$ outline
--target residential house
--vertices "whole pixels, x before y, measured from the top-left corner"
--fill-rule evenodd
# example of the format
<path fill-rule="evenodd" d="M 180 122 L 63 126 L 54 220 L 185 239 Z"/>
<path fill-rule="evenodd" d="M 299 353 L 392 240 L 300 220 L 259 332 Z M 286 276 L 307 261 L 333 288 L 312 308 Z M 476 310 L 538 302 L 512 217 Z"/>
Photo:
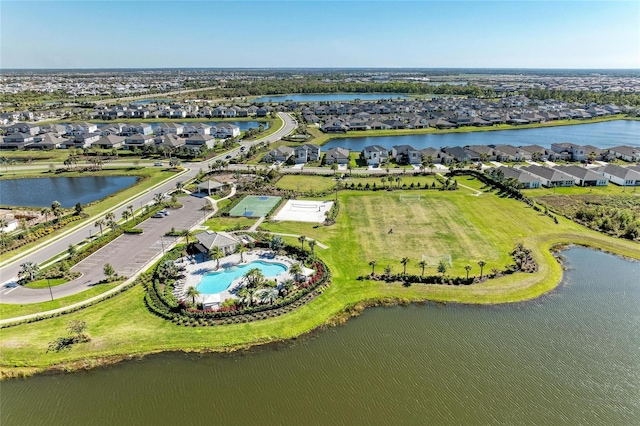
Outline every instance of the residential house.
<path fill-rule="evenodd" d="M 134 134 L 150 135 L 153 134 L 153 128 L 150 124 L 144 123 L 140 123 L 136 124 L 128 124 L 124 126 L 120 135 L 123 136 L 130 136 Z"/>
<path fill-rule="evenodd" d="M 392 147 L 391 154 L 395 159 L 398 164 L 406 164 L 417 165 L 421 164 L 422 160 L 422 154 L 420 151 L 409 145 L 397 145 Z"/>
<path fill-rule="evenodd" d="M 154 137 L 154 144 L 160 149 L 165 148 L 176 149 L 182 146 L 186 143 L 185 139 L 178 136 L 174 134 L 167 134 L 163 135 Z"/>
<path fill-rule="evenodd" d="M 570 154 L 572 161 L 586 161 L 588 153 L 586 151 L 584 147 L 571 143 L 552 143 L 551 146 L 551 150 L 557 153 L 563 153 L 567 152 Z"/>
<path fill-rule="evenodd" d="M 24 149 L 34 142 L 34 136 L 28 133 L 12 133 L 3 137 L 3 141 L 1 145 L 0 144 L 0 149 L 7 150 L 11 150 Z"/>
<path fill-rule="evenodd" d="M 206 135 L 211 135 L 212 126 L 204 123 L 191 123 L 185 124 L 183 130 L 184 134 L 191 135 L 195 134 Z"/>
<path fill-rule="evenodd" d="M 199 149 L 205 146 L 210 149 L 215 146 L 215 138 L 210 135 L 203 135 L 197 133 L 189 137 L 185 138 L 185 146 L 194 149 Z"/>
<path fill-rule="evenodd" d="M 524 152 L 528 152 L 530 155 L 530 159 L 536 161 L 546 161 L 548 158 L 547 153 L 547 149 L 541 146 L 537 145 L 528 145 L 518 147 Z"/>
<path fill-rule="evenodd" d="M 26 149 L 43 150 L 49 150 L 61 148 L 68 140 L 64 138 L 60 137 L 56 134 L 52 133 L 45 133 L 35 136 L 34 137 L 34 142 L 25 147 Z"/>
<path fill-rule="evenodd" d="M 150 135 L 134 134 L 130 136 L 124 138 L 124 148 L 131 150 L 138 148 L 143 148 L 144 146 L 153 145 L 154 143 L 154 138 Z"/>
<path fill-rule="evenodd" d="M 296 164 L 302 164 L 315 161 L 320 161 L 320 157 L 321 149 L 319 146 L 310 144 L 305 144 L 294 148 L 295 160 Z"/>
<path fill-rule="evenodd" d="M 84 133 L 75 135 L 73 139 L 73 147 L 82 149 L 91 147 L 93 143 L 97 142 L 101 138 L 101 134 L 96 132 L 97 133 Z M 69 143 L 66 141 L 65 145 L 68 149 Z"/>
<path fill-rule="evenodd" d="M 33 136 L 37 135 L 41 130 L 41 126 L 29 123 L 16 123 L 5 127 L 4 131 L 8 135 L 18 133 L 22 133 Z"/>
<path fill-rule="evenodd" d="M 267 162 L 285 162 L 294 155 L 294 149 L 290 147 L 286 146 L 280 146 L 270 151 L 263 157 L 262 161 Z"/>
<path fill-rule="evenodd" d="M 116 135 L 104 135 L 99 139 L 91 145 L 102 149 L 116 149 L 120 148 L 124 146 L 124 138 L 120 136 Z"/>
<path fill-rule="evenodd" d="M 385 147 L 378 145 L 374 145 L 370 146 L 367 146 L 363 149 L 362 154 L 362 158 L 366 161 L 368 165 L 373 166 L 379 166 L 387 162 L 389 157 L 389 152 Z"/>
<path fill-rule="evenodd" d="M 517 169 L 512 167 L 503 166 L 496 169 L 501 171 L 505 179 L 516 179 L 522 185 L 523 189 L 530 189 L 539 188 L 542 182 L 539 178 L 521 169 Z"/>
<path fill-rule="evenodd" d="M 602 175 L 591 170 L 586 168 L 573 165 L 566 166 L 556 166 L 555 169 L 559 170 L 565 173 L 574 177 L 574 181 L 576 185 L 583 186 L 605 186 L 608 184 L 608 180 Z"/>
<path fill-rule="evenodd" d="M 610 181 L 618 185 L 623 186 L 635 186 L 640 185 L 640 172 L 633 169 L 612 164 L 608 164 L 606 167 L 595 170 L 601 174 Z"/>
<path fill-rule="evenodd" d="M 449 164 L 453 162 L 454 158 L 450 155 L 442 151 L 435 148 L 430 147 L 421 150 L 421 154 L 423 159 L 425 160 L 427 164 L 430 162 L 434 164 Z"/>
<path fill-rule="evenodd" d="M 467 148 L 467 150 L 476 153 L 480 161 L 496 161 L 497 158 L 495 148 L 485 145 L 472 145 Z"/>
<path fill-rule="evenodd" d="M 211 128 L 210 131 L 211 134 L 220 139 L 233 138 L 240 136 L 240 129 L 238 126 L 227 123 L 216 123 L 216 125 Z"/>
<path fill-rule="evenodd" d="M 574 177 L 559 170 L 542 166 L 532 165 L 527 167 L 523 167 L 520 169 L 529 173 L 539 178 L 544 186 L 549 187 L 567 187 L 574 186 L 575 181 Z"/>
<path fill-rule="evenodd" d="M 177 123 L 163 123 L 155 128 L 155 134 L 160 135 L 171 134 L 180 135 L 184 133 L 184 125 Z"/>
<path fill-rule="evenodd" d="M 334 120 L 329 120 L 323 124 L 320 128 L 321 131 L 327 133 L 346 133 L 350 128 L 342 121 L 338 119 L 332 119 Z"/>
<path fill-rule="evenodd" d="M 522 150 L 519 148 L 508 145 L 495 145 L 494 150 L 496 155 L 497 161 L 517 161 L 530 160 L 531 156 L 526 150 Z"/>
<path fill-rule="evenodd" d="M 339 164 L 347 164 L 350 158 L 350 154 L 349 150 L 341 147 L 335 147 L 337 148 L 332 148 L 328 150 L 325 156 L 325 164 L 332 164 L 335 162 Z"/>
<path fill-rule="evenodd" d="M 628 146 L 616 146 L 618 147 L 609 148 L 609 152 L 613 154 L 617 158 L 627 161 L 632 162 L 636 162 L 640 161 L 640 148 L 635 148 Z"/>
<path fill-rule="evenodd" d="M 67 125 L 67 133 L 74 136 L 91 133 L 98 133 L 98 128 L 97 124 L 85 122 L 78 122 Z"/>

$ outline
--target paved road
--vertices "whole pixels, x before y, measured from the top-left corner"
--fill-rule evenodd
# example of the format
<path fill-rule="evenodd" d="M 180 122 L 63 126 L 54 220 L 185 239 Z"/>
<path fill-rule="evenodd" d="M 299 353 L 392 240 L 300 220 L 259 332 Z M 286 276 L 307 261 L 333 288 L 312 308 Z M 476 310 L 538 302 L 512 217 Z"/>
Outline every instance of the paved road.
<path fill-rule="evenodd" d="M 4 283 L 0 288 L 0 303 L 23 303 L 11 294 L 16 293 L 27 296 L 28 292 L 38 292 L 38 290 L 21 288 L 20 294 L 16 288 L 7 288 L 6 284 L 14 282 L 20 269 L 19 264 L 29 261 L 41 264 L 63 252 L 71 245 L 77 245 L 98 232 L 92 223 L 99 218 L 97 216 L 92 222 L 73 231 L 53 242 L 44 245 L 40 248 L 6 264 L 0 270 L 0 283 Z M 228 155 L 237 156 L 241 149 L 237 148 L 230 152 L 221 155 L 202 163 L 191 163 L 187 165 L 190 169 L 182 175 L 174 177 L 165 183 L 112 210 L 116 215 L 117 220 L 121 218 L 121 214 L 129 205 L 133 205 L 136 210 L 147 204 L 153 203 L 154 194 L 167 192 L 175 187 L 176 182 L 185 181 L 195 176 L 200 169 L 207 170 L 210 162 L 220 159 L 224 159 Z M 285 123 L 281 129 L 270 135 L 252 142 L 246 142 L 242 144 L 248 146 L 264 142 L 274 142 L 291 132 L 297 124 L 290 115 L 283 113 L 278 113 Z M 129 247 L 130 252 L 141 252 L 148 249 L 146 238 L 132 241 L 133 246 Z M 109 244 L 104 250 L 112 256 L 116 251 Z M 99 271 L 94 272 L 92 276 L 102 278 L 102 265 Z M 167 222 L 171 221 L 171 216 L 163 219 Z M 200 204 L 198 208 L 202 206 L 204 200 L 199 200 Z M 160 252 L 156 248 L 156 253 Z"/>

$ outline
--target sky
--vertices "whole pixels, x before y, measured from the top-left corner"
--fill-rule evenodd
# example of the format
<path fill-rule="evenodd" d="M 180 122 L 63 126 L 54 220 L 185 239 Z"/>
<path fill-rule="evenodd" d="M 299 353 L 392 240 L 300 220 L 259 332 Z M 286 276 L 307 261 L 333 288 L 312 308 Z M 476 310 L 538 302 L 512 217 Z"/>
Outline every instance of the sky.
<path fill-rule="evenodd" d="M 640 68 L 640 1 L 377 1 L 151 1 L 60 1 L 0 0 L 0 68 L 175 68 L 198 67 L 227 68 L 343 67 L 410 68 Z"/>

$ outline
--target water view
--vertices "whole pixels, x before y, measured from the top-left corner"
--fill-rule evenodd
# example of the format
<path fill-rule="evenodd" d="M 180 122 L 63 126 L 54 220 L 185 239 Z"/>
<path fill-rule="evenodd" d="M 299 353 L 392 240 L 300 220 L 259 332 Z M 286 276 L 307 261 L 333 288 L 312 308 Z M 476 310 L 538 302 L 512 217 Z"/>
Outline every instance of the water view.
<path fill-rule="evenodd" d="M 59 201 L 64 209 L 72 207 L 78 202 L 84 205 L 103 198 L 129 187 L 136 183 L 138 178 L 133 176 L 85 176 L 79 177 L 29 178 L 0 180 L 0 204 L 7 206 L 42 207 L 50 207 L 53 201 Z"/>
<path fill-rule="evenodd" d="M 458 133 L 374 137 L 334 139 L 323 146 L 323 150 L 335 147 L 344 147 L 354 151 L 360 151 L 366 146 L 376 144 L 391 149 L 393 145 L 408 144 L 420 149 L 429 147 L 438 148 L 449 146 L 507 144 L 516 146 L 537 144 L 546 147 L 557 142 L 569 142 L 581 145 L 591 145 L 602 148 L 624 145 L 640 146 L 640 121 L 624 120 L 616 120 L 606 122 L 544 128 Z"/>
<path fill-rule="evenodd" d="M 553 293 L 531 302 L 494 307 L 432 304 L 370 309 L 345 324 L 290 342 L 230 355 L 163 354 L 90 371 L 64 375 L 41 376 L 4 382 L 0 395 L 2 424 L 182 424 L 187 417 L 194 424 L 525 424 L 633 425 L 640 417 L 640 309 L 640 263 L 579 247 L 565 251 L 569 268 L 560 286 Z"/>

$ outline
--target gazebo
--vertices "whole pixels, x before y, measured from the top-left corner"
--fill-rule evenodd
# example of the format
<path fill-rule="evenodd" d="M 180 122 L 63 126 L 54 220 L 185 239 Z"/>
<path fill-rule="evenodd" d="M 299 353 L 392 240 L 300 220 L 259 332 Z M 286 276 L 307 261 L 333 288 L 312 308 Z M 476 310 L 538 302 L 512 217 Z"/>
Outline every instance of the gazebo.
<path fill-rule="evenodd" d="M 215 193 L 223 188 L 229 184 L 219 182 L 214 180 L 208 180 L 197 185 L 197 187 L 200 193 L 206 191 L 210 196 L 213 191 Z"/>

